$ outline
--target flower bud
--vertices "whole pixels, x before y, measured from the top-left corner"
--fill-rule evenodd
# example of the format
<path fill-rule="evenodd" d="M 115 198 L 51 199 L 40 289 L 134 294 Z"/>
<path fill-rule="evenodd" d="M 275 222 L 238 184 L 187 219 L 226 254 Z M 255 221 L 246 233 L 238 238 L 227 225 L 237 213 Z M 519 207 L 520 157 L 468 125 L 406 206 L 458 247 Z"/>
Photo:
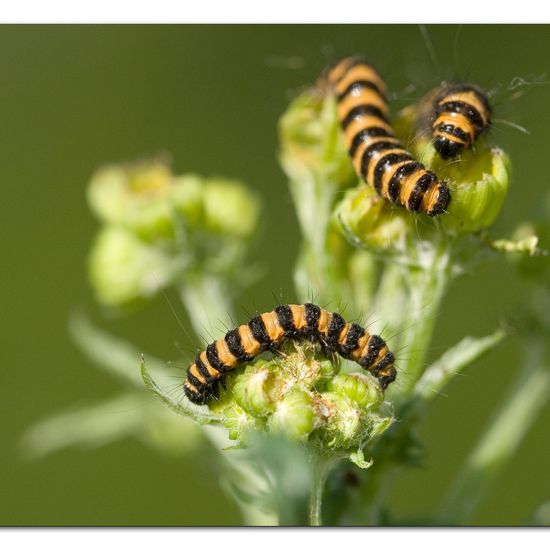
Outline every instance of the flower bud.
<path fill-rule="evenodd" d="M 331 411 L 331 415 L 327 419 L 327 423 L 322 427 L 328 447 L 346 448 L 357 442 L 363 431 L 362 426 L 362 412 L 357 404 L 346 396 L 330 392 L 324 392 L 320 397 L 324 403 L 326 408 Z"/>
<path fill-rule="evenodd" d="M 314 404 L 311 396 L 308 392 L 295 387 L 277 403 L 277 407 L 273 415 L 269 418 L 268 425 L 273 431 L 283 433 L 292 440 L 304 440 L 314 430 L 318 421 L 314 411 Z"/>
<path fill-rule="evenodd" d="M 376 382 L 364 373 L 338 374 L 339 363 L 331 359 L 319 356 L 319 348 L 310 342 L 290 342 L 285 344 L 274 359 L 268 361 L 260 360 L 241 371 L 230 374 L 220 386 L 215 399 L 209 402 L 210 411 L 222 420 L 223 425 L 228 428 L 231 439 L 247 443 L 249 430 L 265 431 L 283 435 L 289 439 L 307 444 L 312 451 L 325 453 L 330 450 L 335 456 L 348 458 L 363 468 L 371 464 L 363 458 L 362 450 L 372 437 L 381 433 L 391 425 L 393 417 L 382 414 L 383 394 Z"/>
<path fill-rule="evenodd" d="M 190 174 L 174 177 L 170 193 L 173 205 L 177 213 L 185 219 L 186 223 L 190 226 L 197 226 L 201 223 L 204 216 L 203 197 L 204 180 L 197 175 Z"/>
<path fill-rule="evenodd" d="M 340 222 L 341 228 L 350 241 L 367 248 L 382 251 L 398 250 L 402 248 L 405 238 L 412 226 L 412 216 L 403 209 L 392 206 L 389 202 L 378 196 L 374 190 L 364 184 L 347 191 L 344 198 L 337 207 L 336 216 Z"/>
<path fill-rule="evenodd" d="M 396 134 L 404 143 L 409 143 L 413 154 L 429 169 L 434 171 L 439 179 L 446 182 L 451 192 L 451 199 L 447 213 L 439 218 L 444 226 L 452 231 L 461 233 L 476 232 L 491 225 L 495 220 L 500 211 L 508 191 L 511 175 L 511 162 L 503 151 L 495 147 L 490 147 L 483 136 L 475 142 L 473 147 L 462 152 L 459 159 L 445 160 L 441 158 L 431 143 L 431 130 L 425 123 L 428 112 L 433 106 L 429 98 L 413 106 L 406 107 L 399 112 L 393 123 Z"/>
<path fill-rule="evenodd" d="M 266 424 L 261 420 L 248 415 L 242 408 L 235 404 L 224 409 L 223 410 L 223 426 L 228 429 L 228 435 L 229 439 L 234 440 L 246 441 L 247 433 L 251 430 L 261 430 Z"/>
<path fill-rule="evenodd" d="M 93 212 L 104 222 L 123 226 L 138 234 L 142 239 L 152 240 L 156 238 L 172 238 L 174 230 L 173 210 L 169 194 L 172 175 L 168 166 L 164 161 L 157 159 L 133 164 L 107 166 L 101 169 L 93 176 L 88 188 L 88 199 Z"/>
<path fill-rule="evenodd" d="M 351 374 L 340 374 L 334 377 L 330 382 L 327 388 L 330 392 L 346 397 L 358 405 L 362 409 L 376 410 L 383 401 L 384 397 L 383 393 L 376 381 L 372 380 L 370 376 L 362 373 L 353 373 Z"/>
<path fill-rule="evenodd" d="M 109 226 L 98 233 L 89 257 L 88 266 L 90 279 L 98 300 L 105 305 L 120 306 L 144 298 L 150 297 L 170 282 L 177 271 L 175 263 L 160 250 L 144 243 L 132 233 L 120 227 Z"/>
<path fill-rule="evenodd" d="M 451 201 L 448 208 L 448 213 L 441 216 L 441 221 L 446 228 L 459 233 L 475 232 L 488 227 L 494 222 L 501 209 L 508 191 L 511 175 L 511 164 L 509 158 L 501 149 L 488 146 L 481 137 L 476 143 L 474 148 L 463 151 L 459 162 L 442 160 L 431 143 L 425 139 L 418 140 L 415 147 L 416 154 L 426 166 L 436 173 L 439 179 L 447 183 L 451 193 Z"/>
<path fill-rule="evenodd" d="M 335 98 L 330 94 L 324 96 L 317 90 L 311 89 L 304 92 L 293 101 L 281 118 L 279 124 L 280 152 L 281 162 L 286 173 L 291 180 L 302 181 L 313 178 L 321 178 L 329 184 L 339 187 L 345 187 L 357 184 L 357 178 L 345 146 L 339 121 L 337 115 Z"/>
<path fill-rule="evenodd" d="M 247 412 L 255 416 L 265 416 L 275 409 L 275 403 L 282 393 L 283 382 L 280 370 L 271 362 L 263 361 L 259 361 L 254 365 L 248 366 L 244 372 L 237 375 L 232 385 L 232 389 L 235 401 Z"/>
<path fill-rule="evenodd" d="M 471 150 L 463 154 L 464 165 L 459 173 L 458 166 L 448 166 L 448 171 L 441 169 L 441 176 L 448 179 L 452 197 L 449 213 L 443 220 L 446 227 L 455 229 L 461 232 L 476 232 L 493 224 L 501 209 L 508 191 L 511 175 L 511 165 L 509 157 L 499 148 L 478 147 L 475 154 Z"/>
<path fill-rule="evenodd" d="M 248 237 L 254 232 L 259 216 L 259 202 L 255 194 L 240 183 L 222 179 L 205 179 L 203 202 L 206 228 L 214 232 L 239 237 Z"/>

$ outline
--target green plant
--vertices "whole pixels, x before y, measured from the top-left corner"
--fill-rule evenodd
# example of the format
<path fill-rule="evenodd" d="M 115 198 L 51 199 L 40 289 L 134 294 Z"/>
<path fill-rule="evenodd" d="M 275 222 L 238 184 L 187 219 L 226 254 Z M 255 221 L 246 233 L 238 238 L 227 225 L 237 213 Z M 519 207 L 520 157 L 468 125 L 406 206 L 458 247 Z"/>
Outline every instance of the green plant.
<path fill-rule="evenodd" d="M 513 239 L 493 239 L 487 234 L 507 195 L 511 164 L 504 152 L 481 141 L 474 151 L 465 152 L 461 164 L 442 163 L 426 140 L 414 140 L 414 153 L 448 181 L 454 198 L 448 213 L 436 221 L 392 207 L 358 181 L 345 151 L 333 98 L 306 91 L 292 102 L 280 122 L 280 161 L 287 176 L 301 230 L 301 248 L 294 272 L 296 296 L 303 303 L 313 295 L 320 304 L 345 304 L 347 318 L 360 318 L 366 312 L 377 313 L 368 330 L 388 335 L 392 349 L 406 351 L 406 357 L 398 356 L 398 379 L 383 394 L 369 374 L 359 373 L 357 365 L 323 356 L 318 348 L 308 343 L 289 343 L 280 355 L 256 361 L 231 375 L 219 398 L 200 408 L 169 392 L 165 362 L 145 353 L 140 369 L 145 386 L 161 399 L 153 403 L 141 389 L 137 374 L 138 349 L 101 332 L 80 316 L 71 321 L 71 330 L 78 344 L 97 363 L 122 379 L 127 389 L 118 399 L 135 402 L 134 415 L 115 427 L 101 424 L 101 404 L 44 421 L 29 432 L 25 444 L 39 455 L 71 443 L 99 444 L 132 433 L 162 449 L 181 449 L 181 442 L 207 438 L 224 456 L 223 485 L 240 505 L 246 524 L 389 524 L 399 522 L 387 507 L 387 494 L 397 471 L 423 461 L 417 431 L 433 400 L 454 378 L 505 338 L 504 328 L 484 337 L 464 336 L 430 365 L 426 365 L 438 312 L 452 279 L 503 251 L 531 278 L 534 290 L 548 303 L 550 292 L 543 282 L 548 269 L 533 230 L 524 230 Z M 241 269 L 258 223 L 259 201 L 242 184 L 192 175 L 174 176 L 163 159 L 155 159 L 136 165 L 111 166 L 99 171 L 89 184 L 89 202 L 102 225 L 90 255 L 89 272 L 99 303 L 120 308 L 142 303 L 169 287 L 177 289 L 197 336 L 208 342 L 221 336 L 232 323 L 237 298 L 255 277 L 255 269 Z M 528 360 L 524 371 L 471 454 L 431 523 L 469 523 L 476 507 L 511 456 L 548 398 L 550 371 L 544 367 L 549 354 L 544 343 L 550 329 L 547 308 L 533 307 L 529 316 Z M 403 140 L 412 136 L 415 106 L 402 111 L 394 122 Z M 358 488 L 344 482 L 351 469 Z"/>

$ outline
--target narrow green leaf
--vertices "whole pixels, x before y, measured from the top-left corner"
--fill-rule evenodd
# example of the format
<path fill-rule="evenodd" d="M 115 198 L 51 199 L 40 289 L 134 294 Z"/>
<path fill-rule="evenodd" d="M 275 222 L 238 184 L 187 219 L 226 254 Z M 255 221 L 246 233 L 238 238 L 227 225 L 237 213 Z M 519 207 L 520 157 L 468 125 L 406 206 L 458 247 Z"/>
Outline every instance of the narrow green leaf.
<path fill-rule="evenodd" d="M 24 455 L 29 458 L 39 458 L 69 446 L 78 446 L 86 448 L 97 447 L 118 439 L 134 434 L 141 429 L 144 417 L 147 413 L 147 395 L 135 392 L 119 395 L 95 404 L 61 412 L 37 423 L 27 430 L 21 441 L 21 449 Z"/>
<path fill-rule="evenodd" d="M 426 401 L 432 400 L 442 389 L 451 380 L 468 366 L 498 345 L 504 338 L 507 333 L 503 330 L 498 330 L 488 336 L 479 338 L 467 337 L 463 339 L 457 344 L 446 352 L 426 370 L 414 388 L 413 398 L 417 398 Z"/>
<path fill-rule="evenodd" d="M 457 524 L 469 524 L 476 509 L 509 462 L 516 454 L 524 437 L 537 419 L 542 409 L 548 402 L 550 394 L 550 372 L 546 365 L 545 357 L 536 345 L 527 350 L 525 367 L 519 372 L 501 406 L 487 425 L 480 438 L 455 480 L 440 509 L 440 517 L 445 522 Z"/>
<path fill-rule="evenodd" d="M 96 366 L 121 379 L 125 382 L 129 382 L 139 388 L 144 387 L 137 367 L 141 352 L 136 347 L 121 339 L 112 336 L 108 333 L 99 329 L 93 325 L 85 315 L 75 314 L 69 318 L 69 331 L 77 345 Z M 166 362 L 160 359 L 148 357 L 149 368 L 153 367 L 154 372 L 166 371 Z"/>
<path fill-rule="evenodd" d="M 221 424 L 221 419 L 207 412 L 204 412 L 184 398 L 179 402 L 174 399 L 162 388 L 154 381 L 145 366 L 145 360 L 143 354 L 141 357 L 141 375 L 145 386 L 164 402 L 169 408 L 178 414 L 191 418 L 201 424 Z"/>

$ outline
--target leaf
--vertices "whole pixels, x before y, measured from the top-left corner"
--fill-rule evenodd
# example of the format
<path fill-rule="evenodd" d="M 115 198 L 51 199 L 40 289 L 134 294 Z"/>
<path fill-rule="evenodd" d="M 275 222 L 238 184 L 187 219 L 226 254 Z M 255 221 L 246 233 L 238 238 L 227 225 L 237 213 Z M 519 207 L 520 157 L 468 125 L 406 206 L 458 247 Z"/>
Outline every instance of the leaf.
<path fill-rule="evenodd" d="M 141 375 L 145 386 L 164 402 L 169 408 L 178 414 L 191 418 L 200 424 L 213 424 L 220 425 L 222 420 L 218 417 L 206 412 L 202 412 L 198 407 L 192 404 L 185 398 L 178 402 L 172 398 L 169 394 L 154 381 L 145 366 L 145 360 L 143 354 L 141 357 Z"/>
<path fill-rule="evenodd" d="M 365 460 L 364 455 L 362 449 L 358 449 L 357 451 L 350 454 L 348 458 L 353 463 L 362 469 L 367 469 L 371 467 L 374 462 L 372 458 L 369 462 Z"/>
<path fill-rule="evenodd" d="M 26 431 L 21 442 L 22 451 L 29 458 L 37 458 L 42 457 L 69 446 L 78 446 L 88 448 L 97 447 L 118 439 L 134 434 L 141 428 L 147 406 L 145 395 L 134 392 L 120 395 L 89 406 L 77 408 L 59 413 L 39 422 Z"/>
<path fill-rule="evenodd" d="M 471 364 L 498 345 L 505 338 L 506 332 L 500 329 L 488 336 L 479 338 L 467 337 L 463 339 L 457 344 L 446 352 L 426 370 L 414 388 L 413 398 L 419 399 L 426 402 L 431 400 L 440 393 L 442 388 L 447 384 L 466 367 Z"/>
<path fill-rule="evenodd" d="M 75 342 L 86 355 L 98 367 L 139 388 L 144 387 L 137 367 L 141 353 L 137 348 L 125 341 L 117 338 L 95 327 L 85 315 L 75 314 L 70 317 L 69 324 L 69 331 Z M 148 357 L 149 365 L 159 372 L 167 370 L 166 363 L 160 359 Z"/>
<path fill-rule="evenodd" d="M 440 517 L 444 522 L 456 524 L 468 524 L 477 508 L 512 459 L 516 456 L 522 442 L 529 430 L 538 418 L 543 408 L 548 402 L 550 394 L 550 372 L 547 367 L 546 358 L 540 346 L 534 345 L 529 348 L 525 354 L 525 365 L 511 385 L 508 393 L 502 401 L 497 411 L 487 424 L 477 443 L 464 463 L 441 506 L 439 507 Z"/>
<path fill-rule="evenodd" d="M 158 401 L 150 399 L 146 392 L 133 391 L 86 406 L 73 407 L 44 419 L 31 426 L 23 435 L 20 444 L 23 455 L 31 459 L 41 458 L 67 447 L 74 446 L 87 449 L 103 446 L 117 440 L 132 436 L 157 450 L 178 456 L 193 450 L 200 442 L 203 436 L 200 427 L 190 419 L 183 419 L 175 414 Z"/>

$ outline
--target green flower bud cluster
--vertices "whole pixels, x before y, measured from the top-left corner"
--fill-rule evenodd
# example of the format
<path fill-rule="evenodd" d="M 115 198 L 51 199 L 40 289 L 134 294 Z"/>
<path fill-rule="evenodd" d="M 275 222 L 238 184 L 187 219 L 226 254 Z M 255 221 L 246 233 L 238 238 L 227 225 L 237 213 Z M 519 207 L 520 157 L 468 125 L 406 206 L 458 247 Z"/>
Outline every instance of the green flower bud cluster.
<path fill-rule="evenodd" d="M 337 188 L 346 187 L 357 184 L 357 177 L 351 164 L 344 142 L 336 110 L 336 100 L 330 95 L 324 97 L 318 90 L 309 89 L 295 99 L 281 118 L 279 125 L 280 142 L 281 146 L 280 159 L 284 169 L 290 179 L 299 182 L 311 179 L 319 179 Z"/>
<path fill-rule="evenodd" d="M 239 182 L 217 178 L 208 179 L 193 175 L 174 176 L 165 158 L 156 158 L 132 164 L 120 164 L 103 167 L 93 176 L 88 187 L 88 198 L 91 209 L 102 224 L 89 257 L 89 275 L 99 301 L 106 305 L 119 306 L 149 298 L 159 290 L 176 281 L 184 272 L 208 262 L 217 269 L 228 269 L 241 260 L 246 240 L 254 234 L 259 214 L 259 204 L 256 196 Z"/>
<path fill-rule="evenodd" d="M 252 429 L 285 436 L 292 440 L 306 444 L 316 451 L 337 456 L 345 456 L 362 466 L 369 464 L 361 462 L 362 450 L 371 439 L 379 435 L 391 425 L 393 419 L 376 380 L 368 373 L 339 373 L 340 366 L 336 359 L 329 359 L 322 355 L 314 344 L 289 342 L 278 356 L 271 360 L 260 360 L 228 378 L 218 398 L 210 403 L 211 411 L 222 419 L 231 439 L 244 443 Z"/>
<path fill-rule="evenodd" d="M 493 224 L 501 209 L 508 191 L 511 177 L 511 163 L 507 155 L 500 149 L 489 145 L 484 136 L 478 139 L 473 148 L 463 151 L 458 160 L 447 161 L 441 158 L 431 143 L 431 136 L 425 131 L 417 135 L 417 122 L 421 105 L 413 105 L 404 109 L 397 115 L 394 125 L 397 135 L 406 143 L 410 144 L 411 152 L 429 169 L 434 171 L 440 180 L 445 181 L 450 189 L 452 198 L 447 213 L 440 217 L 441 222 L 448 231 L 458 233 L 468 233 L 477 232 Z"/>
<path fill-rule="evenodd" d="M 336 216 L 344 233 L 350 241 L 358 247 L 381 252 L 386 251 L 390 252 L 404 249 L 404 240 L 413 226 L 413 217 L 403 209 L 394 208 L 390 203 L 382 198 L 371 188 L 365 185 L 361 185 L 357 187 L 347 191 L 343 199 L 337 207 Z"/>
<path fill-rule="evenodd" d="M 508 191 L 511 177 L 511 164 L 508 156 L 499 148 L 491 147 L 480 139 L 475 148 L 462 153 L 460 162 L 449 163 L 440 158 L 431 144 L 421 141 L 417 143 L 418 155 L 429 168 L 435 171 L 439 178 L 447 182 L 452 195 L 452 199 L 446 215 L 442 216 L 442 224 L 450 231 L 458 233 L 468 233 L 477 232 L 492 225 L 496 219 L 502 207 Z"/>
<path fill-rule="evenodd" d="M 343 141 L 343 134 L 337 117 L 335 100 L 330 93 L 323 98 L 319 91 L 309 90 L 294 100 L 280 122 L 281 160 L 284 168 L 292 181 L 303 181 L 314 179 L 343 188 L 352 187 L 336 207 L 335 216 L 345 236 L 355 245 L 382 252 L 402 252 L 405 238 L 428 237 L 438 227 L 423 215 L 423 223 L 417 223 L 418 214 L 412 213 L 401 207 L 397 207 L 382 199 L 355 174 Z M 438 218 L 447 232 L 455 235 L 480 231 L 493 223 L 501 209 L 509 187 L 511 171 L 510 161 L 502 150 L 488 145 L 483 136 L 476 142 L 475 147 L 462 153 L 459 162 L 442 160 L 431 143 L 431 137 L 424 132 L 418 132 L 417 123 L 419 104 L 404 108 L 392 122 L 397 136 L 424 165 L 435 172 L 439 179 L 447 183 L 452 196 L 448 212 Z"/>

